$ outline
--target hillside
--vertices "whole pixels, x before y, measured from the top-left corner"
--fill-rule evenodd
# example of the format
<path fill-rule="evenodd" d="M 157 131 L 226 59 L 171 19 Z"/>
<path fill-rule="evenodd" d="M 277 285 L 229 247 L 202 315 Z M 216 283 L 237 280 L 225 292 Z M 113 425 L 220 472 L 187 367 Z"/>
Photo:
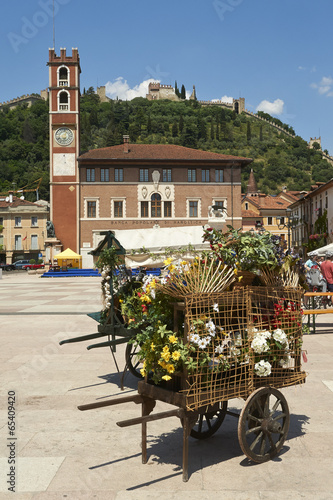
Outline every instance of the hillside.
<path fill-rule="evenodd" d="M 251 166 L 253 167 L 259 189 L 265 193 L 275 193 L 285 186 L 290 190 L 309 189 L 311 184 L 317 181 L 325 182 L 333 177 L 333 166 L 324 159 L 316 149 L 308 149 L 307 144 L 300 136 L 291 137 L 278 131 L 268 123 L 246 115 L 238 115 L 227 109 L 216 106 L 205 107 L 194 101 L 177 102 L 165 101 L 149 101 L 143 98 L 137 98 L 131 101 L 113 101 L 102 104 L 92 87 L 81 97 L 81 152 L 96 148 L 121 144 L 123 140 L 123 134 L 129 134 L 131 142 L 175 144 L 221 153 L 254 158 L 254 162 L 243 171 L 242 182 L 245 191 Z M 48 171 L 49 155 L 48 102 L 41 101 L 28 108 L 23 105 L 13 110 L 5 109 L 0 114 L 0 192 L 11 190 L 14 182 L 17 188 L 30 183 L 43 176 L 43 181 L 40 190 L 40 197 L 48 200 L 48 190 L 49 176 Z M 34 200 L 34 193 L 28 193 L 26 198 Z M 287 131 L 293 132 L 291 128 L 282 124 Z"/>

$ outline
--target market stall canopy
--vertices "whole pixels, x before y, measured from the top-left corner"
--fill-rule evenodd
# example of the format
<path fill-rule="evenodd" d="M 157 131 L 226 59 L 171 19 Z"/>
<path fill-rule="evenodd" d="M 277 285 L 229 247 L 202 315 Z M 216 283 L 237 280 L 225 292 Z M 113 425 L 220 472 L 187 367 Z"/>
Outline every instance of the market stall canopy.
<path fill-rule="evenodd" d="M 76 253 L 69 248 L 58 254 L 54 257 L 57 261 L 59 266 L 70 266 L 74 268 L 82 268 L 82 256 Z"/>
<path fill-rule="evenodd" d="M 325 256 L 326 252 L 333 252 L 333 243 L 330 243 L 330 244 L 314 250 L 308 253 L 307 255 L 310 256 L 318 255 L 319 256 Z"/>
<path fill-rule="evenodd" d="M 209 249 L 209 243 L 204 243 L 203 238 L 204 228 L 201 226 L 184 226 L 168 228 L 162 228 L 156 226 L 152 228 L 124 230 L 114 230 L 114 234 L 116 238 L 126 250 L 125 265 L 133 268 L 138 266 L 159 267 L 164 265 L 163 263 L 166 258 L 166 252 L 171 251 L 176 259 L 178 253 L 182 259 L 186 260 L 194 258 L 196 252 Z"/>

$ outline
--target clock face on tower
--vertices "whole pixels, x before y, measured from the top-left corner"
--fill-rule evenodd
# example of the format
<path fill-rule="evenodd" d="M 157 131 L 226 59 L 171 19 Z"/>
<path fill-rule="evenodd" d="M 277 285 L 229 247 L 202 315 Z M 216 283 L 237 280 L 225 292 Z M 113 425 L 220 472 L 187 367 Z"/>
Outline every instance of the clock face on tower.
<path fill-rule="evenodd" d="M 65 146 L 70 145 L 74 138 L 74 135 L 72 130 L 66 127 L 60 127 L 62 128 L 58 128 L 55 132 L 55 139 L 58 144 L 62 146 Z"/>

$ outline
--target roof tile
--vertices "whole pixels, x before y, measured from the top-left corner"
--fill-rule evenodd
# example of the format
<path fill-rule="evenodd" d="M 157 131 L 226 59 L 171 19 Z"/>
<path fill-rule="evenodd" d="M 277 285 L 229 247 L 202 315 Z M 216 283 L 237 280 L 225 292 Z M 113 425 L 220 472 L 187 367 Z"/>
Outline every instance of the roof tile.
<path fill-rule="evenodd" d="M 174 145 L 148 144 L 130 144 L 128 153 L 124 151 L 124 144 L 114 146 L 91 150 L 83 154 L 79 158 L 79 160 L 98 160 L 109 159 L 130 160 L 134 159 L 149 160 L 210 160 L 239 160 L 245 163 L 250 163 L 253 159 L 215 153 L 211 152 L 188 148 L 182 146 Z"/>

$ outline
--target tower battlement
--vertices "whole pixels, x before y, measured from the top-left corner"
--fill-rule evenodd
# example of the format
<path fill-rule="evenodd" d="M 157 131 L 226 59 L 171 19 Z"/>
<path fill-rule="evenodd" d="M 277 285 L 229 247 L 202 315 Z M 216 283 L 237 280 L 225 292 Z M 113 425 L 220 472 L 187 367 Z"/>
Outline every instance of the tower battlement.
<path fill-rule="evenodd" d="M 55 50 L 54 48 L 50 48 L 49 51 L 49 60 L 48 64 L 53 64 L 51 63 L 57 64 L 62 63 L 66 64 L 71 63 L 79 64 L 80 60 L 79 57 L 78 49 L 76 48 L 72 48 L 72 54 L 71 56 L 66 54 L 66 48 L 61 48 L 60 51 L 60 56 L 56 55 Z"/>

